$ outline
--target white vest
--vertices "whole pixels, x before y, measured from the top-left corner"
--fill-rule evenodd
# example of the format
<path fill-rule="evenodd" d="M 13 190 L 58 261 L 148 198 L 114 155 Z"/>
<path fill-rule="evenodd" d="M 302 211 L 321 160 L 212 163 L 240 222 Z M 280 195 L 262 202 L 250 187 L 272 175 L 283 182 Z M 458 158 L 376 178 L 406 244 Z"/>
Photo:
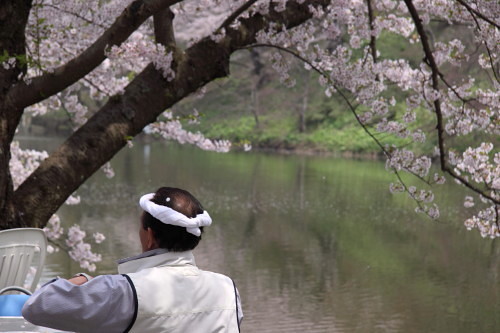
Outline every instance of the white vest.
<path fill-rule="evenodd" d="M 235 286 L 230 278 L 221 274 L 201 270 L 197 268 L 191 251 L 185 252 L 169 252 L 149 257 L 142 258 L 120 264 L 118 269 L 121 274 L 126 273 L 137 295 L 137 317 L 129 332 L 181 332 L 194 333 L 225 332 L 230 333 L 239 332 Z"/>

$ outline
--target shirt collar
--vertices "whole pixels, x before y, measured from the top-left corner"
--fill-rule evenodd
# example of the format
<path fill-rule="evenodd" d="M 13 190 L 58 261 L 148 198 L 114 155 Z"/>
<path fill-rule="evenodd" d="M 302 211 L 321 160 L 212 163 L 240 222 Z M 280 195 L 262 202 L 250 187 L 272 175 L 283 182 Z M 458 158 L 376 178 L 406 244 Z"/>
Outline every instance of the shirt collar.
<path fill-rule="evenodd" d="M 138 255 L 126 258 L 117 261 L 118 265 L 118 271 L 120 274 L 124 274 L 137 272 L 143 269 L 162 266 L 176 266 L 187 265 L 196 266 L 196 265 L 192 251 L 178 252 L 169 252 L 165 249 L 156 249 L 148 251 Z"/>
<path fill-rule="evenodd" d="M 162 248 L 159 248 L 151 250 L 141 253 L 141 254 L 117 260 L 118 265 L 134 260 L 149 257 L 161 254 L 167 253 L 169 251 L 166 249 Z"/>

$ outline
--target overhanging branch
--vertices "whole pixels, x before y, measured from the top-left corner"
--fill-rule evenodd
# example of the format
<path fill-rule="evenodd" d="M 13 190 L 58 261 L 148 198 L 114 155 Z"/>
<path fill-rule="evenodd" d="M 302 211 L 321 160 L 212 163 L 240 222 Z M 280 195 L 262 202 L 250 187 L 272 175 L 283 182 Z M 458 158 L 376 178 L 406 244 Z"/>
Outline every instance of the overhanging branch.
<path fill-rule="evenodd" d="M 259 0 L 250 0 L 245 3 L 232 13 L 219 27 L 216 31 L 218 31 L 228 26 L 234 21 L 244 12 L 249 9 L 252 5 L 258 1 Z"/>
<path fill-rule="evenodd" d="M 312 14 L 308 11 L 308 5 L 327 5 L 329 1 L 311 0 L 302 4 L 290 3 L 284 12 L 276 13 L 272 10 L 266 17 L 258 14 L 242 20 L 239 29 L 229 29 L 223 41 L 217 43 L 207 37 L 196 43 L 185 51 L 176 68 L 176 77 L 171 81 L 167 81 L 151 63 L 125 88 L 124 94 L 111 97 L 108 102 L 46 159 L 39 166 L 17 189 L 9 205 L 8 218 L 28 226 L 43 227 L 51 216 L 67 198 L 71 194 L 96 171 L 126 145 L 128 139 L 140 133 L 145 126 L 155 121 L 162 112 L 209 82 L 229 74 L 229 62 L 230 54 L 241 47 L 255 42 L 255 34 L 268 26 L 272 22 L 291 28 L 300 24 L 311 18 Z"/>
<path fill-rule="evenodd" d="M 474 21 L 478 30 L 482 30 L 480 25 L 476 16 L 480 17 L 481 13 L 478 12 L 474 10 L 468 5 L 465 2 L 457 0 L 460 3 L 467 9 Z M 495 67 L 491 51 L 486 40 L 483 40 L 484 45 L 487 51 L 493 74 L 496 80 L 496 81 L 500 83 L 500 79 L 495 68 Z"/>
<path fill-rule="evenodd" d="M 455 172 L 448 164 L 446 160 L 446 153 L 444 141 L 444 133 L 443 118 L 440 99 L 438 98 L 433 102 L 437 120 L 438 144 L 439 149 L 441 170 L 447 173 L 468 188 L 493 202 L 498 205 L 500 204 L 500 200 L 496 199 L 485 191 L 477 187 Z M 418 13 L 412 1 L 410 0 L 404 0 L 405 3 L 409 11 L 420 38 L 424 53 L 428 64 L 432 72 L 432 86 L 435 91 L 439 91 L 439 82 L 440 72 L 432 52 L 428 38 Z"/>
<path fill-rule="evenodd" d="M 455 0 L 464 7 L 472 14 L 477 16 L 486 22 L 490 24 L 498 29 L 500 29 L 500 26 L 489 18 L 477 10 L 473 9 L 468 3 L 462 0 Z"/>

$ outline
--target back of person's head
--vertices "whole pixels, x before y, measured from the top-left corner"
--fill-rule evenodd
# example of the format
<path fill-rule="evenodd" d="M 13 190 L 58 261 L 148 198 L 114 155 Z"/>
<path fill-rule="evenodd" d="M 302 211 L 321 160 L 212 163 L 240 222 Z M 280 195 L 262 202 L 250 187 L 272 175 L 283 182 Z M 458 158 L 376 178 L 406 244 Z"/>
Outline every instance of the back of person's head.
<path fill-rule="evenodd" d="M 201 239 L 201 236 L 196 236 L 188 232 L 185 227 L 182 227 L 168 224 L 164 224 L 147 212 L 142 215 L 142 226 L 144 229 L 151 228 L 160 248 L 164 248 L 170 251 L 179 252 L 191 250 L 195 248 Z M 183 214 L 188 217 L 192 218 L 199 214 L 202 214 L 204 210 L 200 202 L 192 195 L 187 191 L 181 189 L 168 187 L 162 187 L 156 191 L 151 201 L 159 205 L 167 206 Z M 203 227 L 200 227 L 201 232 L 203 233 Z"/>

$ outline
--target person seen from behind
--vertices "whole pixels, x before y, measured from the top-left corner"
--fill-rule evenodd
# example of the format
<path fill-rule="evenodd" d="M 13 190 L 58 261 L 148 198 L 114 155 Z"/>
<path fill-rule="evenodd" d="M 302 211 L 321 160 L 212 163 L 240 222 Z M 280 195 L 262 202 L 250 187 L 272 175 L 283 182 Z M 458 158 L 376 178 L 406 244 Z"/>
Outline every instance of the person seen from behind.
<path fill-rule="evenodd" d="M 143 254 L 118 261 L 118 275 L 102 275 L 93 278 L 83 273 L 79 273 L 69 280 L 57 278 L 44 285 L 29 298 L 22 310 L 24 318 L 33 324 L 61 330 L 79 332 L 142 332 L 182 332 L 197 333 L 224 332 L 231 333 L 240 331 L 240 324 L 243 317 L 239 293 L 232 279 L 221 274 L 200 270 L 196 265 L 192 251 L 199 243 L 204 227 L 210 225 L 212 220 L 197 199 L 188 192 L 179 188 L 162 187 L 155 192 L 142 196 L 139 203 L 143 211 L 139 228 L 139 236 Z"/>

